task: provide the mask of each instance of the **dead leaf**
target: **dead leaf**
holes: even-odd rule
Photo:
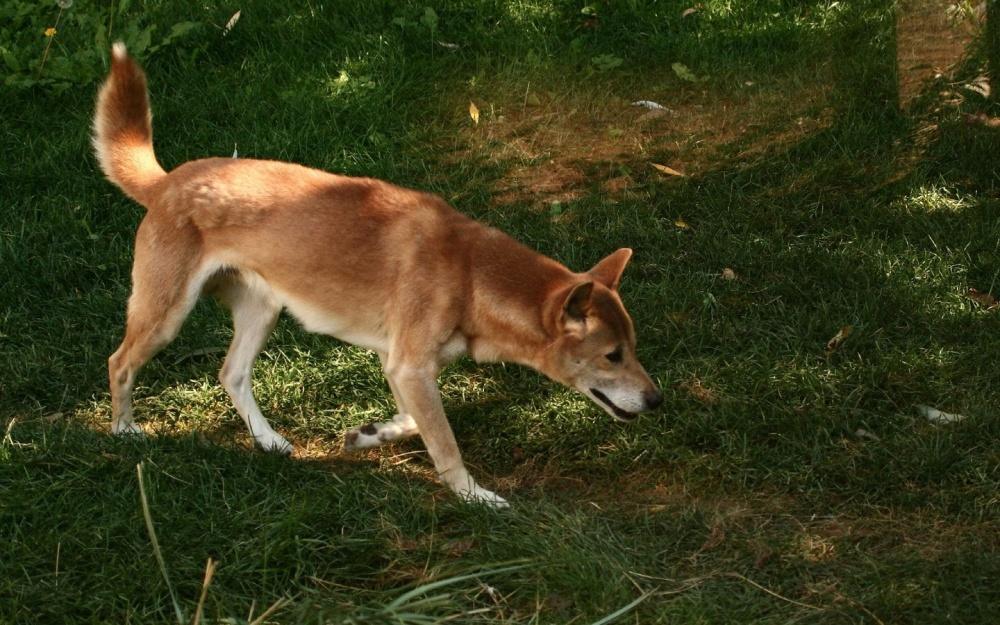
[[[701,5],[697,5],[686,9],[681,13],[681,17],[684,18],[689,16],[695,13],[699,10],[700,6]]]
[[[224,26],[223,31],[223,36],[227,36],[239,20],[241,15],[241,10],[234,13]]]
[[[826,347],[827,352],[831,352],[839,348],[843,343],[853,332],[853,326],[849,325],[844,326],[827,342]]]
[[[686,174],[665,165],[660,164],[656,163],[651,163],[651,166],[662,173],[669,175],[681,177],[685,177]]]
[[[678,228],[682,230],[689,230],[691,227],[683,218],[679,217],[674,221],[674,225]]]
[[[474,124],[478,125],[479,121],[479,110],[477,106],[476,106],[474,102],[470,101],[469,106],[469,114],[471,119],[473,120]]]
[[[738,276],[732,268],[727,267],[723,269],[721,275],[722,279],[728,281],[732,281],[736,280]]]
[[[528,106],[541,106],[541,101],[538,95],[534,93],[528,93],[525,98],[525,104]]]
[[[668,111],[667,107],[664,106],[654,101],[646,100],[639,100],[631,103],[632,106],[640,107],[652,110],[657,110]]]
[[[442,41],[436,41],[435,43],[440,46],[446,49],[453,50],[458,50],[461,46],[458,44]]]
[[[975,302],[986,309],[991,310],[1000,306],[1000,302],[991,294],[987,292],[982,292],[970,287],[966,293],[967,298]]]
[[[696,377],[692,377],[679,385],[681,389],[685,390],[691,397],[704,404],[709,405],[715,405],[718,401],[718,396],[716,392],[709,388],[705,387],[700,379]]]
[[[917,414],[925,418],[932,423],[943,424],[953,423],[968,418],[964,415],[944,412],[932,407],[924,405],[916,405]]]

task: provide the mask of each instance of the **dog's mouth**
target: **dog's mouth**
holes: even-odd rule
[[[589,388],[590,393],[601,402],[608,407],[619,420],[629,422],[634,420],[638,414],[629,412],[620,408],[616,405],[602,392],[594,388]]]

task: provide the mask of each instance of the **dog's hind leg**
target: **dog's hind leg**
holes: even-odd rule
[[[204,278],[197,270],[197,249],[191,247],[189,232],[175,231],[170,233],[173,246],[167,247],[154,245],[159,238],[156,225],[144,220],[137,233],[133,274],[133,289],[128,304],[126,334],[120,346],[109,358],[109,376],[112,410],[112,434],[143,434],[133,420],[131,398],[136,376],[141,367],[159,351],[173,340],[198,298]]]
[[[350,450],[379,446],[386,443],[414,436],[419,433],[416,422],[406,409],[401,395],[392,379],[387,378],[391,390],[396,404],[397,414],[389,421],[378,423],[372,423],[350,430],[345,434],[344,445],[345,449]],[[384,369],[387,359],[387,354],[378,351],[379,358]]]
[[[234,336],[219,376],[237,411],[246,424],[252,437],[264,450],[290,454],[293,450],[292,445],[272,428],[261,412],[252,394],[252,373],[254,361],[262,349],[279,316],[281,306],[273,297],[265,285],[259,282],[261,278],[252,278],[248,284],[233,276],[217,286],[214,294],[231,309],[234,327]]]

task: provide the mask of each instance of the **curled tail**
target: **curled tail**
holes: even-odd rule
[[[152,187],[167,174],[156,160],[152,142],[151,112],[148,98],[145,75],[136,62],[128,56],[124,44],[118,41],[112,48],[110,74],[99,91],[93,125],[92,143],[101,168],[106,176],[132,198],[148,207]]]

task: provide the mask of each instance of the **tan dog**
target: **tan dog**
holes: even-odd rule
[[[98,95],[93,144],[105,176],[149,211],[138,228],[125,339],[108,361],[114,433],[141,433],[132,418],[131,394],[138,369],[173,339],[201,293],[212,293],[233,310],[234,336],[219,377],[254,438],[264,449],[291,452],[291,446],[263,417],[251,392],[252,365],[283,308],[308,329],[377,351],[399,412],[390,422],[363,426],[345,434],[346,448],[368,447],[420,433],[442,481],[464,499],[505,506],[505,500],[478,485],[465,468],[435,382],[441,367],[466,352],[478,361],[509,361],[526,365],[586,395],[619,420],[659,406],[663,397],[636,358],[634,327],[616,291],[632,250],[619,249],[586,273],[578,273],[453,210],[441,198],[372,179],[345,177],[286,163],[245,159],[211,158],[185,163],[167,174],[157,162],[152,145],[151,115],[144,74],[119,42],[113,47],[111,72]]]

